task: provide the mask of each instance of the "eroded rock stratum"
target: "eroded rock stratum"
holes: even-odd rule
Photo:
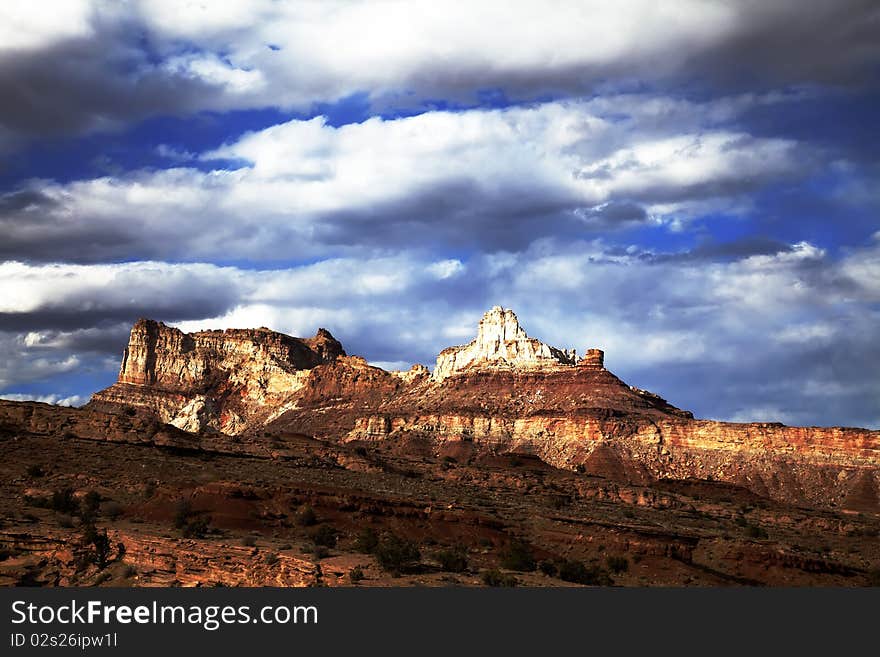
[[[669,479],[695,479],[730,482],[760,494],[793,503],[867,510],[880,509],[880,433],[866,429],[831,427],[790,427],[775,423],[730,423],[697,419],[657,395],[626,384],[604,367],[603,353],[597,349],[559,349],[528,336],[513,311],[496,306],[483,315],[473,341],[441,351],[432,373],[420,364],[405,372],[390,372],[369,365],[363,358],[348,356],[340,343],[323,328],[312,338],[295,338],[265,329],[210,331],[188,334],[154,321],[140,320],[134,325],[116,384],[95,394],[85,412],[146,414],[187,432],[251,437],[289,431],[332,441],[426,441],[435,444],[466,442],[481,450],[530,454],[555,467],[635,483]]]

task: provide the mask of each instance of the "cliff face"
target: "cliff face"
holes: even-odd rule
[[[557,365],[573,365],[577,361],[574,350],[561,350],[547,345],[534,338],[529,338],[520,325],[514,311],[495,306],[483,316],[479,323],[477,337],[467,345],[447,348],[439,354],[432,377],[436,381],[441,381],[460,371],[468,369],[508,367],[522,369],[534,369]]]
[[[319,329],[315,337],[310,339],[295,338],[263,328],[238,330],[210,331],[186,334],[179,330],[151,320],[141,319],[133,326],[128,345],[124,352],[118,382],[185,392],[205,388],[216,379],[218,374],[246,384],[258,382],[271,392],[288,388],[290,373],[305,370],[345,355],[342,345],[325,329]]]
[[[145,413],[190,432],[210,430],[251,435],[298,433],[329,440],[407,442],[412,438],[438,447],[458,441],[483,451],[528,453],[558,467],[617,480],[641,483],[663,479],[701,479],[733,483],[763,495],[795,503],[880,511],[880,432],[860,429],[787,427],[770,423],[738,424],[699,420],[654,394],[628,385],[604,368],[604,354],[589,348],[580,359],[574,350],[557,349],[528,336],[512,311],[496,307],[485,314],[471,343],[441,351],[433,374],[420,365],[407,372],[390,372],[368,365],[362,358],[346,356],[342,346],[324,329],[311,339],[292,338],[265,329],[214,331],[189,334],[143,319],[134,326],[117,383],[94,396],[89,408],[112,413]]]
[[[89,406],[98,410],[117,410],[121,407],[147,410],[166,422],[188,431],[217,430],[235,434],[265,419],[273,410],[284,406],[294,394],[305,386],[311,369],[346,356],[342,346],[328,331],[321,329],[310,339],[296,338],[264,329],[209,331],[187,334],[158,322],[141,319],[133,326],[128,345],[124,352],[117,383],[93,396]]]
[[[762,496],[810,506],[837,506],[854,510],[876,512],[880,509],[880,435],[875,431],[843,428],[789,427],[765,423],[739,424],[670,417],[662,418],[599,410],[568,414],[543,413],[515,418],[476,412],[428,412],[405,414],[377,414],[359,419],[348,440],[398,440],[414,436],[427,437],[442,444],[463,440],[483,449],[536,455],[551,465],[617,481],[642,484],[661,479],[696,479],[726,482],[742,486]]]

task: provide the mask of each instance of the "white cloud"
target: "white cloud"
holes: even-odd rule
[[[642,0],[610,5],[600,2],[556,2],[551,9],[541,2],[434,2],[415,0],[382,2],[310,3],[227,2],[223,6],[150,0],[139,7],[143,21],[160,39],[189,41],[208,51],[223,52],[230,63],[222,66],[224,76],[231,75],[233,67],[271,80],[264,91],[256,88],[249,91],[271,95],[271,104],[303,107],[316,100],[330,100],[368,89],[374,97],[402,94],[436,84],[451,92],[471,81],[477,89],[500,77],[529,79],[540,74],[548,78],[576,78],[571,69],[586,71],[627,65],[634,70],[642,66],[673,71],[694,55],[736,31],[740,25],[739,13],[729,5],[688,0],[673,7]],[[216,82],[217,65],[190,68],[208,82]],[[530,86],[541,87],[536,79]]]
[[[465,271],[465,267],[461,261],[457,259],[448,259],[433,263],[427,267],[427,270],[438,279],[446,279],[460,274]]]
[[[205,264],[170,265],[165,263],[145,262],[85,266],[62,264],[36,266],[14,261],[0,262],[0,313],[22,314],[60,311],[92,314],[96,319],[104,312],[120,313],[128,308],[132,314],[144,308],[177,308],[184,297],[197,306],[213,303],[204,296],[219,298],[237,297],[238,270]],[[34,334],[29,334],[31,343],[37,339]]]
[[[229,93],[234,95],[255,94],[266,88],[267,82],[262,72],[256,70],[237,68],[217,56],[200,54],[175,57],[166,61],[164,65],[168,71],[175,74],[182,73],[190,77],[197,78],[209,84],[222,87]]]
[[[65,396],[56,394],[41,395],[37,394],[15,393],[4,393],[0,395],[0,399],[12,401],[33,401],[62,406],[69,406],[76,407],[85,403],[88,399],[78,395]]]
[[[317,103],[331,103],[355,96],[370,103],[372,110],[426,108],[439,100],[468,105],[481,102],[487,93],[521,102],[550,97],[578,97],[616,89],[657,88],[665,84],[697,90],[743,87],[778,88],[821,82],[850,85],[874,74],[880,51],[869,28],[872,8],[863,0],[812,0],[808,13],[795,1],[732,3],[721,0],[682,0],[663,4],[648,0],[557,0],[550,6],[540,0],[466,2],[419,0],[317,2],[142,0],[114,3],[98,0],[56,0],[48,12],[40,5],[11,0],[0,4],[0,56],[9,57],[1,122],[27,134],[76,133],[116,129],[149,116],[265,108],[311,112]],[[715,108],[714,120],[739,109],[732,104]]]
[[[428,238],[436,242],[488,244],[493,248],[522,247],[543,236],[611,228],[642,220],[679,226],[704,213],[735,210],[746,192],[767,183],[805,174],[811,164],[807,148],[788,140],[755,137],[715,127],[705,117],[716,111],[705,105],[674,103],[678,115],[690,112],[695,121],[686,128],[644,118],[667,112],[660,100],[653,109],[639,108],[637,117],[625,113],[638,104],[632,96],[620,96],[617,101],[554,102],[502,110],[440,111],[391,120],[375,119],[333,128],[322,118],[294,120],[246,135],[201,157],[207,162],[231,161],[230,169],[176,168],[60,184],[42,181],[34,186],[47,201],[39,222],[0,218],[9,251],[53,260],[60,252],[89,260],[124,259],[301,259],[318,257],[364,247],[414,247]],[[622,203],[623,215],[613,213]]]
[[[50,9],[39,3],[12,1],[0,3],[0,52],[7,50],[26,50],[45,47],[61,39],[88,36],[92,31],[90,20],[94,3],[89,0],[53,0]]]

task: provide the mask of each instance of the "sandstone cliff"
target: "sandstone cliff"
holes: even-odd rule
[[[235,434],[256,423],[264,422],[274,412],[289,402],[291,396],[305,387],[311,370],[346,356],[342,346],[328,331],[321,329],[310,339],[296,338],[265,329],[210,331],[187,334],[159,322],[141,319],[132,328],[129,343],[124,352],[117,383],[93,396],[89,407],[97,410],[142,409],[153,413],[162,421],[188,431],[217,430]]]
[[[557,365],[573,365],[577,361],[574,350],[565,351],[547,345],[527,335],[520,325],[514,311],[496,306],[484,314],[479,324],[476,338],[467,345],[447,348],[439,354],[432,377],[436,381],[442,381],[457,372],[468,369],[504,367],[522,369],[534,369]]]
[[[691,478],[729,482],[763,495],[800,504],[880,511],[880,432],[860,429],[787,427],[771,423],[739,424],[699,420],[655,394],[628,385],[606,369],[602,351],[589,348],[580,359],[574,350],[557,349],[527,336],[513,312],[496,306],[483,316],[473,342],[441,351],[433,375],[420,365],[407,372],[387,372],[358,357],[346,356],[342,346],[324,329],[311,339],[292,338],[265,329],[209,331],[188,335],[159,323],[141,320],[134,326],[117,383],[94,396],[88,409],[119,414],[144,414],[191,432],[217,431],[256,438],[293,432],[326,440],[381,441],[404,444],[414,438],[439,447],[459,440],[483,451],[529,453],[557,467],[611,479],[635,482]]]

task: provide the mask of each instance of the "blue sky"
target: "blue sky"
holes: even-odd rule
[[[705,418],[880,427],[880,342],[876,328],[880,311],[880,123],[880,12],[873,2],[655,2],[463,3],[96,2],[60,1],[50,16],[21,1],[0,8],[0,396],[78,403],[114,379],[129,327],[141,315],[190,329],[263,325],[299,336],[327,327],[353,352],[385,367],[431,364],[441,348],[470,340],[482,311],[498,303],[513,308],[529,333],[559,347],[603,347],[609,368],[629,383],[652,390]]]

